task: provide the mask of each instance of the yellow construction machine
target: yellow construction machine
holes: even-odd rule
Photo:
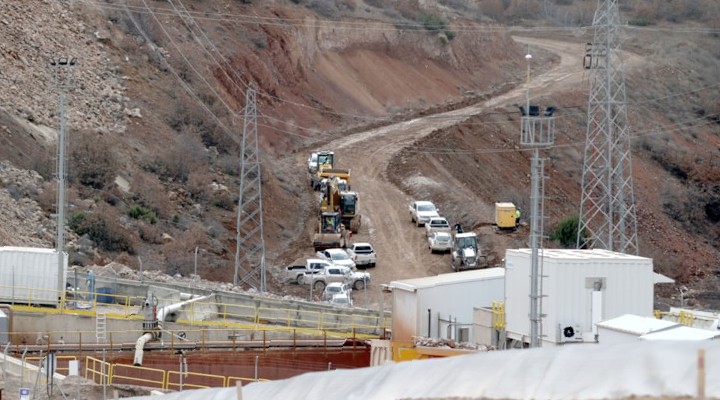
[[[321,202],[321,212],[330,212],[335,211],[340,213],[341,219],[346,229],[348,229],[353,233],[357,233],[361,225],[361,216],[358,212],[358,193],[347,190],[347,184],[345,180],[334,176],[329,181],[325,188]]]
[[[332,212],[321,212],[318,228],[318,232],[313,235],[313,246],[316,252],[318,251],[330,248],[345,248],[347,244],[346,235],[347,237],[347,232],[342,222],[339,212],[332,211]]]

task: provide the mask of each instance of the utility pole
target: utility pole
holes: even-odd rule
[[[593,42],[587,45],[584,67],[589,70],[590,89],[588,107],[588,118],[582,178],[582,188],[576,248],[596,248],[630,254],[638,254],[637,231],[637,220],[634,196],[631,161],[630,135],[627,120],[627,105],[623,62],[620,51],[620,28],[618,0],[600,0],[593,19],[594,35]]]
[[[245,284],[262,292],[266,292],[266,276],[262,210],[262,183],[259,156],[257,133],[256,94],[254,88],[248,87],[246,94],[246,98],[240,166],[240,194],[238,202],[237,227],[237,242],[235,262],[234,286]]]
[[[67,162],[66,158],[67,148],[67,124],[66,101],[67,94],[74,88],[74,70],[78,59],[61,56],[49,59],[49,66],[52,72],[55,88],[59,94],[58,118],[59,122],[57,152],[57,224],[56,247],[58,259],[58,296],[60,303],[60,310],[64,310],[65,296],[65,277],[66,269],[64,251],[65,211],[66,170]]]
[[[530,80],[530,61],[533,57],[529,52],[525,57],[527,61],[527,79],[526,102],[525,107],[521,107],[521,145],[533,149],[533,155],[531,161],[531,206],[530,215],[531,219],[530,230],[531,265],[530,282],[530,347],[541,347],[542,329],[542,269],[540,253],[542,247],[544,212],[543,202],[544,196],[544,159],[540,157],[540,150],[553,144],[555,135],[554,112],[556,107],[548,107],[541,113],[540,106],[530,104],[529,84]]]

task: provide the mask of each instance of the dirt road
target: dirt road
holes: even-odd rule
[[[389,162],[397,152],[434,131],[458,124],[470,116],[524,98],[528,86],[524,84],[508,92],[481,103],[461,109],[412,120],[359,133],[335,140],[321,147],[335,150],[341,167],[350,167],[352,171],[352,187],[359,195],[363,225],[361,231],[352,237],[354,241],[370,241],[376,247],[378,255],[377,267],[369,270],[372,275],[372,283],[366,292],[354,293],[355,306],[375,308],[388,307],[389,296],[382,298],[381,285],[394,280],[422,277],[451,272],[449,255],[438,255],[429,253],[422,229],[411,224],[407,206],[411,199],[388,180],[386,175]],[[561,61],[550,70],[531,78],[529,88],[547,91],[565,88],[582,80],[583,74],[578,61],[583,49],[581,43],[572,43],[517,37],[516,41],[530,45],[530,52],[535,47],[541,47],[557,54]],[[490,216],[492,211],[480,201],[473,201],[473,194],[462,186],[447,182],[449,189],[461,192],[476,215]]]

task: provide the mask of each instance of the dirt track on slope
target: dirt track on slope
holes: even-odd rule
[[[395,280],[422,277],[451,272],[449,256],[430,254],[422,230],[411,224],[407,205],[412,199],[387,180],[389,161],[402,149],[413,144],[417,140],[434,132],[459,123],[473,115],[524,97],[527,85],[522,85],[506,93],[475,105],[452,111],[412,120],[359,133],[327,143],[323,148],[333,149],[341,166],[351,168],[352,189],[359,193],[363,225],[361,231],[353,237],[353,241],[370,241],[376,248],[378,255],[377,267],[371,270],[372,282],[367,292],[354,294],[356,306],[378,308],[384,303],[386,308],[389,297],[382,299],[381,286]],[[578,66],[578,56],[583,50],[581,44],[536,39],[516,38],[518,42],[530,44],[531,48],[537,46],[551,51],[560,56],[560,63],[547,72],[531,78],[529,89],[558,90],[579,82],[582,78],[582,71]],[[491,211],[479,201],[474,201],[473,194],[454,182],[446,182],[448,190],[461,191],[461,196],[467,199],[466,204],[478,209],[470,211],[478,215],[490,215]]]

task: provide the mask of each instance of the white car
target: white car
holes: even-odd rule
[[[329,301],[336,295],[341,294],[345,294],[351,297],[352,288],[346,283],[334,282],[330,282],[325,288],[320,299],[324,301]]]
[[[433,232],[439,231],[446,232],[450,232],[450,225],[446,218],[442,217],[432,217],[425,225],[426,236],[429,236]]]
[[[352,270],[356,270],[356,265],[345,250],[340,248],[329,248],[331,249],[322,250],[317,252],[315,256],[329,260],[334,264],[340,266],[344,266],[348,267]]]
[[[330,303],[336,305],[348,307],[352,307],[354,305],[353,304],[352,300],[348,294],[336,294],[331,298]]]
[[[432,232],[428,237],[428,245],[432,253],[437,252],[446,252],[452,250],[451,235],[449,232],[439,231]]]
[[[352,243],[346,250],[351,259],[355,262],[356,266],[361,267],[375,267],[376,263],[376,254],[373,246],[369,243],[361,242],[356,243]]]
[[[432,202],[428,201],[412,201],[408,207],[410,212],[411,217],[411,221],[417,225],[415,226],[422,226],[432,218],[435,217],[439,217],[439,211]]]

